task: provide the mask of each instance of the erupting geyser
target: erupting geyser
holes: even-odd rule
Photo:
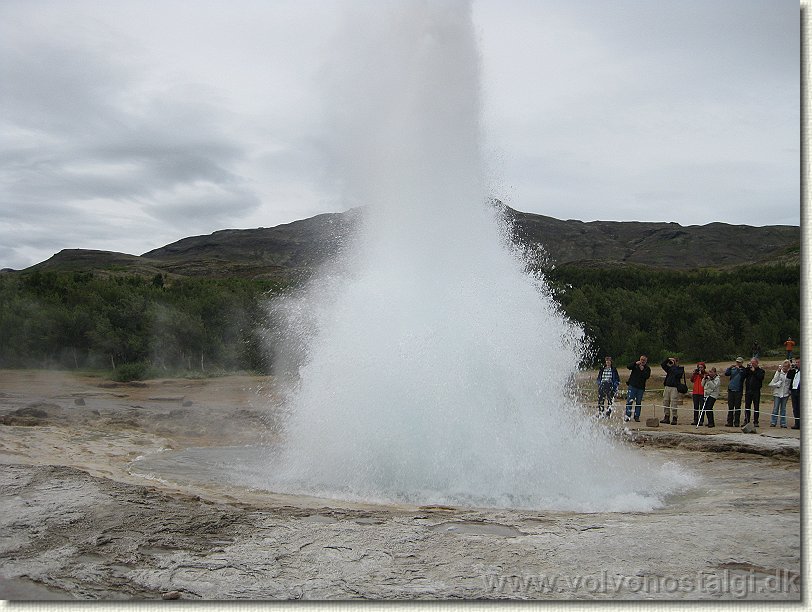
[[[520,254],[510,248],[492,207],[486,203],[481,141],[479,60],[469,2],[416,1],[374,4],[341,43],[350,56],[338,56],[329,83],[337,156],[349,201],[365,203],[363,225],[354,243],[303,290],[278,306],[287,318],[287,343],[304,355],[286,404],[282,445],[272,467],[270,488],[280,491],[375,501],[584,510],[644,510],[660,504],[664,495],[687,484],[677,467],[657,465],[613,441],[604,428],[595,425],[574,402],[572,384],[582,353],[583,332],[560,313],[542,279],[526,274]]]

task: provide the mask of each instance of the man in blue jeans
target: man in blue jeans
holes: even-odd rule
[[[625,415],[625,421],[630,421],[632,412],[632,404],[635,403],[634,422],[640,422],[641,406],[646,383],[651,374],[650,368],[647,364],[648,359],[646,355],[641,355],[639,359],[634,363],[628,365],[628,368],[631,372],[627,384],[628,385]]]

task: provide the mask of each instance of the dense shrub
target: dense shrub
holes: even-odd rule
[[[126,382],[146,379],[149,368],[149,364],[145,362],[135,362],[121,365],[114,369],[112,377],[114,381],[122,382]]]

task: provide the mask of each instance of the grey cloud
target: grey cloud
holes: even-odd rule
[[[205,185],[200,185],[198,195],[176,195],[168,194],[163,197],[160,202],[149,202],[143,205],[144,211],[156,219],[183,227],[188,231],[205,227],[212,223],[225,223],[234,218],[248,213],[260,205],[260,200],[256,195],[246,190],[232,190],[225,192],[220,192]]]
[[[651,2],[647,0],[627,0],[609,3],[602,0],[588,0],[579,2],[553,2],[557,9],[585,27],[610,48],[621,54],[638,54],[648,51],[649,56],[689,63],[695,71],[716,74],[717,78],[725,78],[729,72],[770,78],[791,76],[797,78],[800,60],[799,13],[799,4],[786,0],[767,2],[760,0],[684,0],[664,2]]]
[[[339,105],[315,67],[339,56],[341,44],[364,46],[376,23],[358,22],[349,41],[327,42],[325,34],[344,2],[242,2],[239,13],[209,2],[190,11],[186,2],[161,2],[160,19],[151,4],[4,0],[0,5],[0,246],[0,266],[71,246],[142,252],[191,234],[251,224],[268,226],[347,205],[339,195],[347,173],[329,155],[342,142],[352,149],[353,134],[336,134],[329,121]],[[509,202],[519,209],[558,216],[691,222],[706,214],[708,222],[737,206],[749,223],[798,222],[800,60],[797,6],[788,0],[671,0],[663,3],[646,0],[474,0],[489,106],[482,123],[496,135],[487,146],[505,153],[498,181],[517,190]],[[391,70],[393,91],[400,91],[400,73]],[[352,104],[346,112],[368,115]]]
[[[535,18],[516,24],[518,32],[485,29],[485,62],[496,82],[504,77],[505,88],[490,91],[497,128],[495,141],[508,147],[505,183],[516,186],[518,198],[513,203],[517,208],[556,216],[569,209],[584,219],[644,219],[686,222],[700,218],[709,223],[735,208],[747,224],[778,222],[767,211],[777,207],[784,212],[780,219],[797,222],[799,150],[795,148],[800,118],[798,6],[790,2],[743,0],[652,2],[645,0],[593,1],[535,0],[520,5]],[[501,5],[481,0],[480,8],[489,21],[498,22]],[[657,194],[650,203],[644,197]]]
[[[113,251],[136,254],[161,246],[189,235],[200,224],[198,211],[190,210],[185,223],[174,226],[146,215],[127,217],[127,204],[120,202],[109,203],[102,209],[81,205],[69,205],[51,206],[40,204],[36,206],[26,215],[11,215],[0,227],[0,245],[15,245],[6,247],[0,254],[1,267],[24,268],[48,258],[59,250],[67,248],[83,248]],[[145,250],[144,244],[150,245]]]
[[[57,246],[79,246],[97,230],[80,231],[80,227],[96,228],[101,204],[111,211],[117,206],[143,205],[153,218],[173,222],[192,219],[187,228],[223,221],[235,213],[247,213],[260,205],[260,200],[236,169],[245,156],[238,141],[225,133],[226,113],[198,90],[185,91],[181,86],[162,94],[149,91],[138,68],[112,59],[75,43],[58,46],[59,41],[45,42],[33,37],[25,42],[15,39],[13,44],[0,44],[0,82],[4,82],[0,102],[0,130],[11,136],[0,143],[0,211],[8,223],[30,217],[34,211],[41,210],[37,229],[13,236],[18,248],[40,247],[45,235]],[[84,215],[83,207],[94,211]]]
[[[112,104],[121,93],[127,89],[130,71],[120,72],[111,63],[101,60],[87,49],[58,46],[55,41],[33,39],[28,43],[2,44],[0,56],[0,77],[4,83],[1,101],[5,120],[20,126],[65,136],[78,136],[113,126],[116,118]]]
[[[234,160],[215,155],[198,145],[191,145],[186,148],[180,146],[169,149],[156,146],[136,154],[106,146],[99,150],[91,151],[67,147],[51,150],[46,159],[30,159],[0,168],[0,179],[6,185],[1,196],[4,209],[12,210],[23,204],[46,200],[56,203],[99,198],[148,200],[159,197],[165,191],[184,184],[205,181],[218,188],[223,188],[242,194],[246,191],[240,176],[227,168]]]
[[[14,267],[16,255],[16,250],[10,247],[4,246],[0,243],[0,261],[11,262],[2,266],[3,267]]]

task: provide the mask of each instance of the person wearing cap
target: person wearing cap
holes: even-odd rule
[[[664,384],[663,401],[664,417],[659,423],[677,425],[677,414],[679,399],[679,393],[676,386],[684,379],[685,375],[684,367],[679,365],[679,361],[677,357],[668,357],[660,364],[666,374]]]
[[[741,406],[746,369],[743,365],[744,360],[743,357],[737,357],[736,362],[724,371],[724,375],[729,377],[728,390],[728,412],[726,424],[727,427],[740,427]]]
[[[765,372],[759,365],[759,359],[755,357],[750,360],[745,372],[744,395],[745,410],[744,411],[744,424],[750,423],[751,417],[751,407],[752,405],[753,426],[759,427],[759,416],[760,398]]]
[[[704,420],[704,414],[702,414],[702,421],[700,421],[700,415],[702,411],[702,407],[704,402],[704,390],[703,386],[706,367],[706,363],[699,361],[691,376],[691,382],[693,383],[692,394],[694,409],[693,421],[691,425],[696,426],[697,424],[701,425]]]
[[[647,355],[641,355],[637,361],[627,366],[630,371],[630,375],[628,381],[627,398],[625,414],[625,421],[630,421],[632,417],[632,405],[634,402],[634,422],[640,422],[641,408],[646,382],[651,374],[650,366],[647,365],[648,359]]]

